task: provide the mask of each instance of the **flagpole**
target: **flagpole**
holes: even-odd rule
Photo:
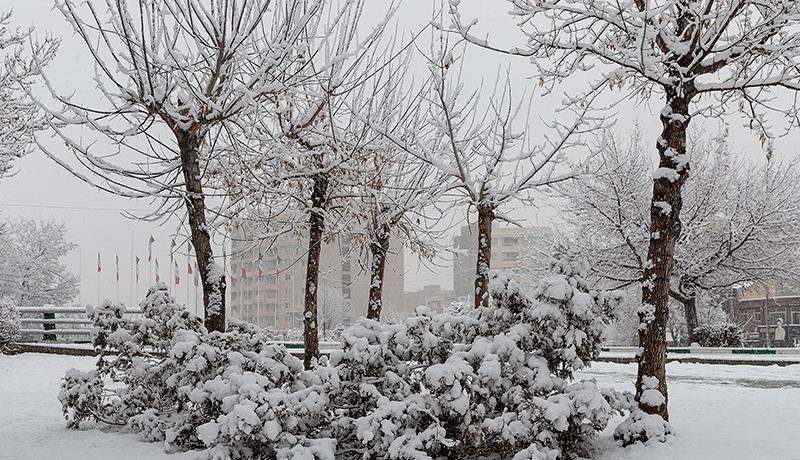
[[[135,261],[134,248],[135,232],[132,228],[131,233],[131,244],[129,272],[129,306],[133,307],[134,301],[134,289],[133,285],[134,281],[134,266]]]
[[[96,277],[97,289],[96,287],[97,295],[97,305],[99,308],[100,302],[100,272],[101,268],[100,263],[100,254],[98,251],[98,258],[97,256],[98,261],[97,264]]]
[[[82,263],[82,247],[79,247],[79,279],[83,282]],[[84,296],[83,289],[79,289],[79,302],[83,304],[83,298]],[[83,284],[81,281],[81,285],[84,285]]]
[[[115,256],[115,278],[116,296],[116,300],[118,304],[120,302],[119,281],[119,260],[118,253],[116,253]]]

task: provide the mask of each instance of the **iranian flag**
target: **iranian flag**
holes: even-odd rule
[[[149,262],[153,260],[152,253],[152,248],[153,244],[155,241],[154,237],[151,235],[148,242],[148,262]]]
[[[160,282],[159,268],[159,264],[157,258],[155,260],[155,271],[156,269],[155,276],[155,281],[156,283]]]
[[[97,258],[97,272],[99,273],[102,271],[101,266],[101,257],[99,252],[98,251]]]

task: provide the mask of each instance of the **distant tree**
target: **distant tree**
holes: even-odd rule
[[[670,318],[670,331],[686,330],[686,341],[691,344],[701,316],[716,318],[711,305],[706,301],[701,315],[699,303],[702,295],[756,280],[797,281],[800,265],[800,163],[775,159],[764,165],[750,165],[729,150],[726,140],[727,132],[709,139],[690,136],[686,156],[696,167],[683,188],[682,232],[677,244],[670,286],[670,297],[681,304],[683,319]],[[649,184],[655,171],[644,152],[641,132],[636,130],[627,144],[614,139],[588,165],[597,173],[560,189],[568,204],[562,214],[571,227],[574,243],[594,263],[597,275],[616,287],[642,283],[644,279],[647,242],[649,238]]]
[[[0,235],[0,252],[3,256],[0,260],[0,297],[10,298],[17,306],[41,306],[49,304],[59,306],[63,306],[74,300],[78,292],[79,278],[68,269],[61,259],[77,246],[66,240],[66,229],[63,224],[52,221],[18,220],[7,223],[5,234]]]
[[[11,27],[11,13],[0,13],[0,178],[10,172],[13,160],[21,157],[30,152],[33,144],[33,135],[36,130],[44,127],[43,113],[25,93],[38,81],[42,66],[51,60],[57,49],[58,41],[48,38],[38,42],[33,39],[33,29],[16,30]]]
[[[21,324],[19,311],[15,306],[13,301],[9,298],[0,296],[0,354],[8,352],[13,352],[14,344],[21,338]]]
[[[322,337],[326,337],[338,328],[349,326],[352,320],[352,307],[349,300],[346,300],[342,292],[341,288],[328,286],[320,289],[319,308],[319,320]]]

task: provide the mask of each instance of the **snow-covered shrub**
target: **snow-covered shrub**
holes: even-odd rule
[[[95,346],[101,353],[96,370],[88,373],[70,369],[63,381],[60,397],[69,426],[77,427],[85,420],[125,424],[148,440],[162,442],[168,450],[206,448],[208,457],[214,459],[265,458],[334,458],[326,455],[336,443],[317,431],[329,425],[328,395],[336,392],[338,380],[334,369],[322,367],[314,371],[305,371],[301,361],[280,345],[269,344],[260,329],[246,323],[231,322],[226,333],[207,333],[199,320],[176,304],[163,285],[152,286],[142,304],[142,318],[124,317],[124,306],[107,302],[88,312],[94,324]]]
[[[582,443],[598,431],[604,429],[613,414],[629,408],[631,398],[610,390],[600,391],[593,382],[570,382],[574,372],[599,355],[601,335],[620,296],[616,293],[590,290],[584,280],[588,266],[562,257],[554,263],[555,273],[544,278],[537,286],[532,299],[524,295],[514,281],[502,274],[492,274],[490,306],[471,316],[439,315],[422,308],[401,324],[384,325],[364,319],[346,332],[343,352],[333,354],[330,362],[338,368],[342,390],[335,398],[336,406],[353,408],[336,422],[341,432],[349,432],[348,423],[356,428],[351,450],[361,449],[364,458],[412,459],[445,456],[452,458],[473,458],[482,455],[499,455],[508,458],[569,458],[581,452]]]
[[[61,400],[72,427],[87,419],[126,424],[148,440],[162,442],[168,450],[205,448],[206,458],[217,460],[253,458],[278,459],[414,459],[499,457],[519,460],[572,458],[581,453],[584,442],[606,426],[612,415],[629,409],[631,396],[597,388],[593,381],[573,382],[573,374],[599,355],[601,335],[619,298],[618,293],[590,290],[584,280],[588,266],[562,257],[554,263],[554,273],[541,280],[530,298],[507,275],[493,274],[491,306],[458,314],[436,313],[421,307],[405,321],[388,325],[362,318],[342,334],[343,347],[309,371],[282,345],[269,343],[267,334],[250,324],[231,322],[226,333],[207,333],[195,318],[177,306],[162,286],[152,287],[142,304],[143,318],[124,318],[124,307],[106,303],[90,312],[96,328],[96,346],[104,353],[93,373],[70,371],[62,384]]]
[[[695,329],[695,338],[700,345],[706,347],[742,347],[742,338],[743,332],[739,326],[731,323],[716,323],[714,324],[708,324],[700,326]]]
[[[21,338],[21,324],[19,311],[14,306],[10,299],[0,298],[0,354],[12,349],[14,344]]]
[[[96,421],[102,418],[103,381],[98,375],[97,371],[83,372],[76,369],[70,369],[66,374],[62,382],[59,399],[62,403],[63,412],[68,421],[68,427],[78,428],[83,421],[88,420]]]

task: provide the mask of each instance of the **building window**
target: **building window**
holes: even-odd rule
[[[791,323],[796,325],[799,324],[800,324],[800,311],[793,311],[792,314],[792,319]]]
[[[738,321],[742,323],[746,322],[749,318],[749,314],[745,312],[743,312],[738,314]]]
[[[779,318],[784,325],[786,323],[785,318],[785,312],[770,312],[769,315],[769,324],[772,325],[777,324]]]

